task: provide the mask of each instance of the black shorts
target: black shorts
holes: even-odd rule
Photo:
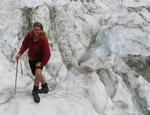
[[[36,68],[44,69],[43,68],[43,66],[40,67],[36,67],[36,65],[39,61],[40,62],[42,61],[29,60],[29,64],[33,75],[35,75],[35,72]]]

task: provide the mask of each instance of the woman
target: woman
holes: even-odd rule
[[[48,93],[49,89],[46,82],[45,81],[43,74],[42,76],[42,71],[43,67],[47,64],[49,59],[51,55],[51,54],[48,42],[48,38],[46,36],[45,32],[43,31],[43,27],[41,23],[37,22],[36,21],[33,25],[32,31],[27,34],[22,43],[20,50],[16,56],[16,60],[18,61],[18,60],[24,52],[28,49],[29,64],[33,75],[35,75],[34,84],[32,92],[33,97],[35,102],[38,103],[40,102],[40,98],[38,94],[39,93]],[[42,87],[39,91],[39,86],[40,82]]]

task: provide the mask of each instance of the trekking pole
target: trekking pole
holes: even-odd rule
[[[18,70],[18,61],[17,59],[16,70],[16,74],[15,79],[15,83],[14,96],[16,95],[17,82],[17,78]]]
[[[23,75],[23,73],[22,62],[20,58],[20,63],[21,71],[21,75]]]

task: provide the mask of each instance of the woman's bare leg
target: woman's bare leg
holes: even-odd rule
[[[41,83],[42,70],[41,68],[36,68],[35,73],[34,85],[37,86],[39,86],[40,81]]]

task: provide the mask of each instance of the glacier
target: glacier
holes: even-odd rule
[[[0,114],[3,115],[42,115],[95,115],[149,115],[150,113],[150,64],[150,17],[150,0],[37,0],[1,0],[0,7],[0,75]],[[49,85],[50,91],[47,95],[40,94],[41,100],[39,104],[34,103],[31,94],[34,76],[31,74],[26,53],[24,54],[19,62],[18,68],[17,85],[16,94],[14,94],[15,88],[16,63],[15,56],[21,45],[21,43],[26,33],[32,29],[32,24],[36,21],[40,21],[43,25],[46,33],[49,39],[49,45],[51,46],[52,56],[49,62],[44,69],[43,73]]]

